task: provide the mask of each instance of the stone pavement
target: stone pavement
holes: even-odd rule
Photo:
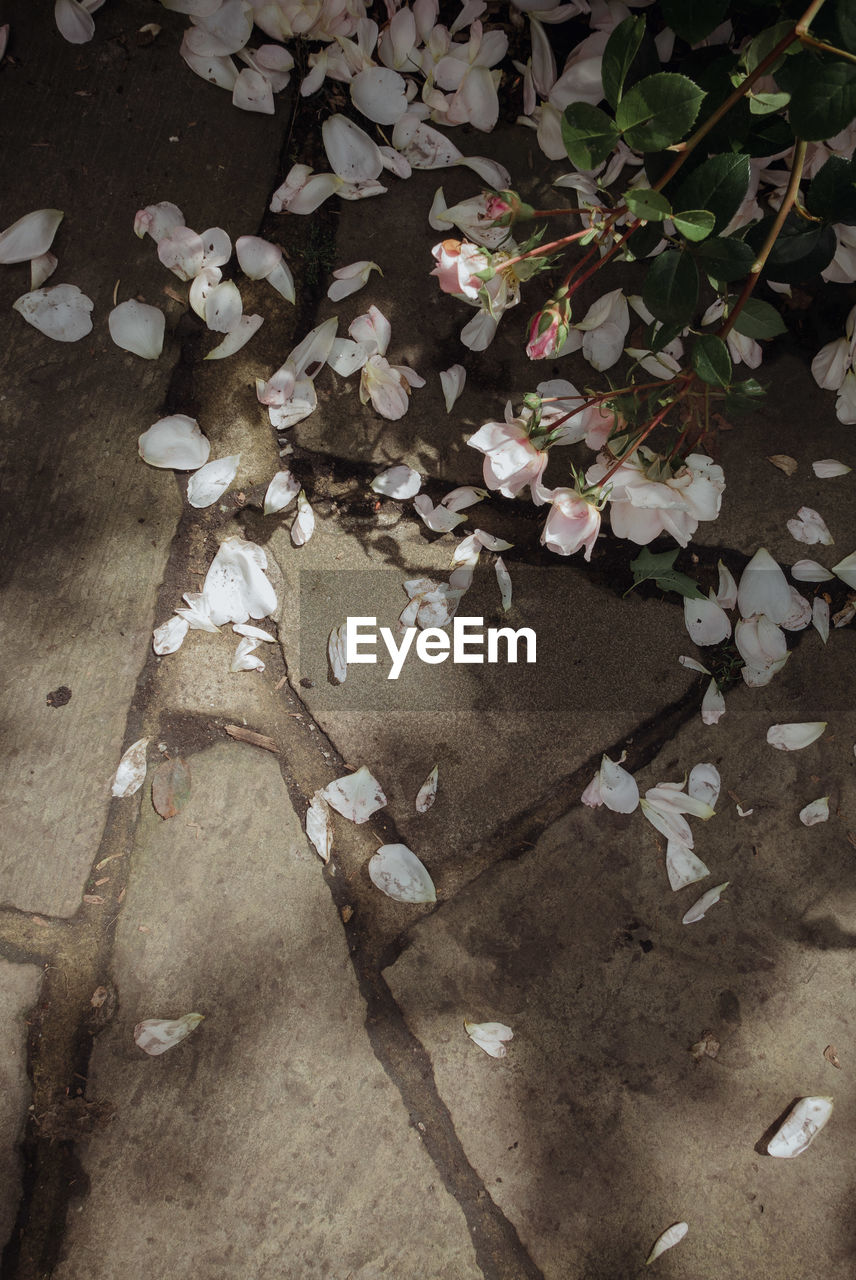
[[[852,1263],[856,1038],[850,954],[856,942],[855,628],[797,634],[789,665],[765,690],[731,689],[723,721],[705,728],[697,715],[704,684],[676,660],[693,649],[677,599],[645,586],[624,599],[632,550],[603,536],[589,565],[545,556],[527,503],[484,502],[469,522],[512,540],[513,625],[536,629],[538,663],[493,669],[410,665],[391,683],[383,666],[353,668],[343,687],[327,682],[326,634],[351,614],[395,625],[408,577],[447,573],[455,535],[430,536],[407,504],[375,499],[366,486],[381,466],[406,460],[422,472],[433,499],[482,473],[465,437],[533,381],[513,312],[484,356],[467,353],[456,337],[469,314],[430,281],[427,206],[441,180],[450,201],[478,190],[467,171],[418,174],[386,196],[295,219],[266,212],[285,166],[317,144],[316,105],[282,95],[275,118],[241,113],[177,59],[183,16],[132,0],[99,10],[95,41],[70,47],[22,2],[9,6],[14,38],[0,72],[0,132],[15,180],[0,200],[0,225],[45,204],[63,209],[57,278],[75,282],[96,302],[93,334],[67,347],[36,334],[9,307],[28,287],[26,266],[2,268],[3,730],[6,765],[0,862],[0,1246],[9,1280],[276,1277],[298,1280],[618,1280],[639,1274],[653,1239],[674,1220],[690,1222],[688,1238],[656,1266],[685,1280],[845,1274]],[[810,461],[834,456],[856,468],[854,440],[810,377],[805,349],[784,341],[764,365],[768,402],[719,437],[728,484],[720,520],[704,527],[681,564],[709,584],[721,556],[735,573],[761,544],[786,565],[809,554],[830,564],[856,547],[852,476],[817,481]],[[319,527],[305,548],[291,546],[289,517],[262,517],[259,500],[281,457],[254,388],[315,322],[338,313],[341,330],[372,301],[392,319],[391,355],[427,378],[403,419],[390,424],[359,403],[355,380],[321,375],[318,412],[287,434]],[[298,307],[241,280],[246,309],[267,317],[255,339],[231,360],[203,365],[199,328],[148,241],[132,236],[134,211],[158,199],[176,202],[192,225],[276,238],[296,269]],[[229,671],[235,636],[192,632],[178,654],[155,658],[150,633],[201,580],[220,540],[237,532],[265,546],[280,605],[264,673]],[[694,828],[712,879],[671,894],[660,839],[642,818],[584,809],[578,799],[602,753],[625,750],[642,786],[680,777],[702,759],[717,764],[724,784],[716,818]],[[166,411],[197,415],[217,456],[243,453],[234,491],[201,513],[186,506],[183,477],[148,468],[137,458],[137,435]],[[390,802],[364,827],[336,819],[334,857],[325,869],[302,832],[314,790],[366,763]],[[168,822],[153,812],[149,781],[133,799],[111,800],[110,781],[124,746],[150,736],[149,761],[180,754],[192,771],[189,804]],[[372,886],[365,865],[380,843],[401,839],[421,856],[438,887],[436,907],[398,905]],[[169,336],[162,359],[148,365],[112,345],[105,323],[115,289],[163,307]],[[770,1160],[761,1139],[797,1095],[833,1094],[835,1115],[813,1149],[794,1164]],[[534,189],[550,179],[518,130],[460,135],[462,150],[497,156]],[[136,1022],[202,1012],[194,1034],[162,1058],[145,1057],[132,1042]],[[368,289],[335,307],[325,298],[329,267],[367,256],[385,268]],[[772,722],[828,720],[825,737],[801,754],[775,753],[763,740]],[[801,548],[784,525],[802,504],[819,508],[837,539],[834,548]],[[463,1020],[508,1022],[515,1034],[504,1060],[489,1059],[464,1035]],[[478,571],[467,611],[503,624],[491,567]],[[466,393],[447,417],[437,373],[457,361],[469,369]],[[679,918],[705,887],[728,880],[726,896],[701,923],[683,927]],[[441,774],[436,806],[418,817],[412,799],[435,762]],[[798,809],[829,792],[830,822],[805,829]],[[276,753],[228,738],[226,723],[267,734]],[[536,373],[587,381],[574,356]],[[688,1049],[708,1032],[721,1043],[717,1056],[695,1059]],[[138,43],[136,31],[154,18],[164,30],[153,44]],[[787,478],[765,459],[791,453],[799,470]]]

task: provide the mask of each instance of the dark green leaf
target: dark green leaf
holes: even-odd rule
[[[757,400],[765,394],[765,389],[754,379],[748,379],[742,382],[732,384],[723,402],[723,412],[728,415],[747,412],[757,409]]]
[[[644,346],[653,353],[657,353],[682,334],[684,326],[674,324],[668,325],[655,321],[645,329]]]
[[[747,74],[752,72],[773,50],[780,41],[793,30],[794,22],[782,21],[762,31],[750,41],[744,50],[741,57],[741,65]],[[767,74],[773,74],[781,65],[786,54],[782,54],[780,58],[768,68]]]
[[[624,198],[629,209],[636,217],[648,221],[661,221],[671,215],[671,206],[667,198],[659,192],[647,189],[635,188],[627,192]]]
[[[662,240],[662,230],[656,222],[638,227],[628,239],[625,250],[632,259],[636,260],[647,257]]]
[[[836,11],[836,20],[841,42],[848,51],[856,53],[856,11],[851,0],[837,0]]]
[[[674,30],[677,35],[691,45],[697,44],[710,34],[726,17],[730,0],[663,0],[661,7],[666,23]]]
[[[750,297],[742,309],[734,324],[734,329],[744,336],[756,339],[772,338],[786,332],[786,328],[777,310],[764,301]]]
[[[712,334],[705,334],[698,337],[692,350],[692,365],[698,376],[706,383],[721,387],[728,387],[732,376],[732,364],[727,346],[720,338]]]
[[[662,72],[647,77],[633,86],[621,100],[616,113],[616,122],[631,149],[643,152],[660,150],[682,139],[691,128],[697,116],[704,92],[685,76]]]
[[[847,62],[812,58],[799,75],[794,77],[789,86],[792,94],[789,112],[790,125],[799,138],[811,141],[823,141],[839,133],[856,117],[856,65]]]
[[[645,30],[645,18],[630,16],[616,26],[610,36],[603,54],[602,69],[602,81],[606,100],[614,111],[621,98],[626,77],[639,49]]]
[[[794,213],[788,216],[771,251],[764,268],[766,278],[785,283],[799,283],[818,275],[831,261],[837,246],[837,239],[832,227],[809,223]],[[774,214],[752,227],[747,234],[746,239],[756,252],[760,251],[773,224]]]
[[[701,164],[679,187],[673,196],[673,207],[679,211],[703,208],[712,212],[715,219],[714,231],[720,232],[725,228],[739,208],[748,191],[751,171],[748,156],[735,154],[715,156]]]
[[[809,213],[833,223],[839,222],[851,224],[856,223],[856,164],[833,155],[826,162],[811,182],[805,197],[805,206]]]
[[[713,279],[725,283],[745,277],[752,266],[755,256],[753,249],[741,240],[734,237],[722,238],[716,237],[707,240],[695,250],[696,261],[702,270]]]
[[[767,115],[782,110],[790,101],[790,93],[763,93],[750,93],[749,102],[750,112],[754,115]]]
[[[601,109],[582,102],[569,104],[563,115],[561,127],[563,141],[571,161],[579,170],[592,170],[606,160],[619,140],[619,131],[614,121]]]
[[[749,114],[751,127],[745,138],[741,149],[746,151],[752,157],[764,157],[788,150],[794,143],[794,134],[789,122],[782,116],[776,115],[758,116]]]
[[[674,568],[674,564],[678,554],[678,549],[661,553],[653,553],[645,546],[639,556],[629,564],[634,578],[634,587],[647,580],[654,580],[659,588],[665,591],[672,590],[683,596],[694,599],[706,599],[694,581]]]
[[[688,240],[695,242],[701,241],[708,237],[714,228],[715,222],[715,216],[710,210],[699,210],[685,211],[679,214],[675,214],[673,219],[676,230]]]
[[[650,266],[643,287],[643,301],[654,317],[667,323],[687,325],[692,319],[697,305],[699,284],[696,266],[689,254],[670,249],[657,257]]]

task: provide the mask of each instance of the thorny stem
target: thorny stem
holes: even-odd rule
[[[499,269],[503,271],[523,260],[533,257],[544,256],[570,243],[580,239],[589,233],[587,228],[544,245],[539,245],[534,248],[507,260],[501,263]]]
[[[763,247],[751,268],[741,292],[727,319],[720,328],[718,336],[724,340],[733,327],[740,313],[756,286],[768,257],[773,248],[785,221],[797,197],[806,154],[807,144],[804,140],[797,140],[789,183],[781,205]]]
[[[532,210],[532,218],[547,217],[569,214],[581,215],[589,212],[589,209],[569,208],[560,208],[556,209],[538,209]]]
[[[601,488],[612,478],[628,456],[635,452],[644,441],[664,419],[674,406],[687,392],[695,374],[684,376],[685,385],[678,393],[674,400],[661,410],[642,431],[616,461],[606,474],[598,483]]]
[[[578,409],[573,410],[576,413],[597,403],[637,391],[653,389],[667,384],[664,379],[639,384],[632,384],[605,392],[583,402]],[[542,397],[541,403],[546,404],[558,401],[567,401],[574,397],[562,396],[554,396],[550,397]]]

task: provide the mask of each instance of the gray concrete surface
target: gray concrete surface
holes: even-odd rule
[[[0,134],[17,178],[0,199],[0,224],[47,204],[67,211],[56,242],[61,277],[79,284],[95,301],[95,330],[83,343],[63,348],[26,327],[8,307],[28,287],[25,267],[2,268],[4,679],[1,695],[6,766],[0,863],[0,967],[14,1081],[0,1125],[6,1167],[0,1239],[10,1280],[261,1276],[339,1280],[613,1280],[637,1274],[656,1234],[684,1216],[691,1234],[657,1269],[686,1278],[841,1275],[852,1269],[853,999],[848,957],[854,938],[852,871],[856,824],[852,625],[822,644],[813,629],[794,638],[791,662],[767,690],[731,689],[725,719],[706,729],[697,714],[704,685],[676,659],[692,652],[678,601],[648,586],[622,600],[635,550],[603,537],[590,564],[548,558],[528,504],[483,503],[464,525],[507,536],[515,599],[508,623],[537,628],[539,664],[499,670],[407,667],[398,684],[364,666],[337,689],[326,680],[326,633],[353,611],[394,626],[413,572],[445,576],[455,538],[429,536],[404,503],[376,502],[366,486],[380,467],[404,460],[419,468],[433,497],[482,475],[466,436],[541,378],[594,381],[581,358],[528,365],[521,338],[541,293],[526,296],[484,357],[465,352],[456,335],[471,313],[430,279],[428,202],[441,182],[451,202],[479,188],[466,171],[417,174],[381,200],[327,207],[311,220],[267,214],[268,196],[294,158],[317,155],[318,102],[280,97],[275,118],[242,114],[178,61],[183,16],[135,0],[98,10],[93,44],[72,48],[22,2],[9,6],[14,39],[0,73]],[[830,455],[856,466],[851,437],[808,374],[808,349],[791,344],[770,359],[768,404],[717,437],[728,483],[721,520],[703,527],[681,565],[710,582],[720,553],[734,571],[761,544],[787,564],[806,555],[830,564],[856,547],[852,477],[817,482],[809,462]],[[291,514],[263,518],[260,498],[281,457],[254,388],[317,320],[338,310],[343,327],[373,302],[392,318],[390,354],[428,379],[398,424],[359,404],[355,379],[318,378],[319,412],[289,432],[292,465],[314,503],[318,532],[302,550],[290,545]],[[202,364],[207,343],[149,242],[132,237],[135,209],[165,198],[179,204],[191,225],[263,234],[282,242],[296,272],[297,307],[242,281],[245,310],[264,313],[265,326],[234,360]],[[178,654],[155,658],[150,633],[202,579],[221,539],[238,532],[266,546],[280,605],[264,674],[229,671],[235,635],[192,632]],[[672,896],[659,837],[643,818],[582,810],[578,798],[601,752],[622,750],[645,786],[712,759],[724,777],[718,815],[696,833],[712,879]],[[136,456],[137,435],[167,410],[197,415],[216,455],[243,453],[233,492],[203,513],[186,508],[184,478],[146,468]],[[312,792],[361,763],[379,776],[390,804],[360,828],[335,818],[334,860],[324,869],[302,834]],[[111,804],[108,787],[122,747],[141,736],[190,762],[190,804],[167,823],[153,814],[150,789]],[[799,1093],[833,1093],[834,1119],[809,1153],[789,1165],[766,1157],[759,1140]],[[436,879],[438,906],[397,904],[372,886],[366,864],[381,842],[408,841]],[[165,308],[165,354],[151,367],[112,346],[105,325],[114,290]],[[461,149],[501,157],[539,199],[561,166],[542,166],[523,132],[459,133]],[[207,1018],[187,1041],[162,1058],[144,1058],[131,1037],[137,1020],[197,1010]],[[335,309],[325,297],[331,265],[374,257],[386,273]],[[764,745],[771,722],[828,719],[822,741],[790,757]],[[507,1021],[516,1032],[505,1060],[490,1060],[464,1036],[463,1018]],[[800,504],[818,507],[833,529],[835,548],[803,548],[784,526]],[[485,555],[465,610],[501,625],[492,556]],[[730,878],[727,896],[699,925],[679,924],[695,893]],[[458,361],[470,372],[465,396],[445,415],[438,372]],[[417,819],[412,798],[434,762],[441,765],[436,806]],[[828,791],[833,815],[825,826],[800,827],[798,809]],[[228,740],[227,723],[269,735],[276,753]],[[708,1029],[722,1042],[718,1057],[694,1062],[688,1048]],[[26,1086],[22,1022],[41,985]],[[560,484],[581,453],[556,451],[547,479]],[[764,460],[771,451],[794,454],[800,471],[788,479]],[[153,44],[137,43],[137,28],[156,19],[164,30]],[[822,1057],[835,1044],[840,1071]]]
[[[36,965],[10,963],[0,959],[0,1090],[0,1238],[5,1243],[12,1231],[17,1213],[20,1190],[21,1162],[18,1144],[22,1135],[24,1118],[30,1101],[30,1091],[26,1068],[27,1016],[38,995],[40,971]]]

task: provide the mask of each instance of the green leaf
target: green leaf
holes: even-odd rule
[[[686,76],[662,72],[645,78],[632,87],[619,103],[616,113],[616,123],[630,148],[643,152],[660,150],[681,140],[693,125],[705,93]]]
[[[710,34],[726,17],[730,0],[662,0],[662,12],[668,26],[672,28],[679,37],[691,45],[697,44]]]
[[[744,336],[756,339],[765,339],[774,337],[786,332],[786,328],[777,310],[768,303],[761,300],[750,297],[742,309],[734,324],[734,329]]]
[[[838,222],[852,224],[856,221],[856,163],[832,155],[812,180],[805,197],[805,206],[809,213],[833,223]]]
[[[787,93],[759,93],[755,94],[750,92],[749,102],[750,112],[754,115],[766,115],[780,110],[787,106],[791,99],[791,95]]]
[[[808,223],[803,218],[791,212],[786,220],[768,257],[764,269],[766,278],[785,283],[799,283],[818,275],[833,258],[837,245],[837,239],[832,227]],[[757,252],[761,249],[772,226],[775,215],[771,215],[749,229],[745,239]]]
[[[732,363],[727,346],[720,338],[712,334],[702,334],[695,342],[692,353],[692,364],[695,371],[702,381],[714,386],[727,387],[730,383],[732,375]]]
[[[715,218],[714,230],[719,233],[726,227],[740,206],[748,192],[751,172],[748,156],[740,154],[715,156],[698,166],[673,195],[673,207],[679,211],[703,208],[712,212]]]
[[[697,268],[691,256],[676,250],[669,250],[657,257],[648,271],[643,288],[643,301],[653,316],[666,323],[686,325],[692,320],[697,305],[699,285]]]
[[[715,216],[711,211],[702,209],[687,211],[674,215],[673,219],[676,230],[689,240],[693,242],[698,242],[707,238],[715,227]]]
[[[781,40],[793,30],[793,22],[783,21],[762,31],[752,39],[744,50],[741,57],[741,65],[747,74],[751,73],[772,51]],[[767,74],[773,74],[782,64],[785,54],[768,68]]]
[[[629,564],[634,577],[633,588],[647,580],[653,580],[662,591],[673,591],[690,599],[706,599],[694,581],[686,575],[673,568],[678,554],[678,549],[661,553],[653,553],[645,546],[639,556]]]
[[[610,36],[603,54],[602,69],[602,81],[606,100],[614,110],[620,102],[625,81],[630,68],[638,52],[646,27],[645,18],[630,16],[616,26]]]
[[[723,238],[716,237],[706,240],[695,252],[696,262],[704,272],[716,281],[726,283],[746,277],[756,257],[752,248],[741,240],[734,237]]]
[[[836,11],[836,20],[842,45],[850,52],[856,52],[856,13],[851,0],[837,0]]]
[[[569,104],[564,112],[561,126],[562,138],[571,162],[580,170],[591,171],[607,159],[619,140],[620,133],[614,121],[601,109],[582,102]]]
[[[657,223],[649,223],[636,229],[629,238],[625,246],[625,252],[631,260],[636,260],[645,258],[655,249],[662,239],[662,230]]]
[[[807,59],[807,65],[788,82],[792,95],[789,112],[790,125],[798,137],[808,141],[823,141],[837,134],[851,122],[856,114],[856,65],[842,61],[829,61],[818,58]]]
[[[752,411],[757,409],[757,400],[765,395],[765,388],[752,378],[739,383],[733,383],[729,389],[723,401],[723,412],[727,415]]]
[[[653,190],[636,188],[627,192],[624,198],[629,209],[635,216],[646,221],[661,221],[672,214],[671,206],[667,198],[659,192]]]

